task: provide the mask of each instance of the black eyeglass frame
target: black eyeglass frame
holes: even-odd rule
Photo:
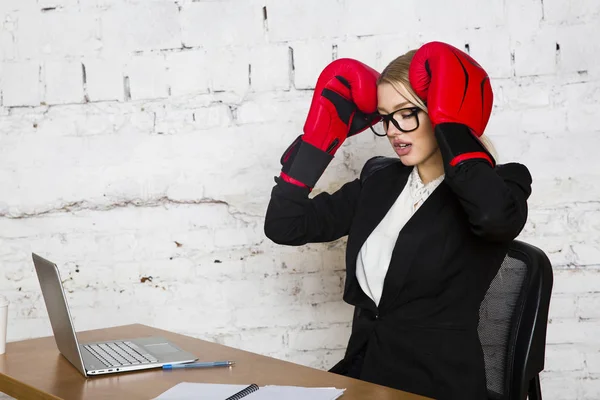
[[[392,122],[395,128],[402,132],[407,133],[411,132],[419,128],[420,122],[418,116],[419,112],[422,111],[419,107],[406,107],[394,111],[388,114],[382,114],[376,113],[377,117],[381,118],[381,120],[384,124],[385,134],[382,135],[377,133],[373,128],[373,126],[370,127],[371,130],[376,136],[383,137],[387,136],[387,132],[389,128],[389,122]],[[410,130],[406,130],[400,127],[399,123],[395,120],[394,115],[398,112],[409,110],[412,112],[406,117],[416,117],[416,127]]]

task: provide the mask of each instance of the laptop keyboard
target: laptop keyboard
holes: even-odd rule
[[[94,355],[107,367],[113,367],[134,365],[159,362],[158,360],[140,347],[129,341],[124,341],[122,342],[115,342],[96,344],[84,345],[84,347]]]

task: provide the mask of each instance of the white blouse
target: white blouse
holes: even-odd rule
[[[357,258],[356,273],[357,279],[362,289],[378,306],[381,298],[385,276],[388,270],[394,248],[400,231],[416,211],[444,179],[444,174],[425,185],[419,176],[417,168],[413,167],[403,190],[385,216],[363,244]]]

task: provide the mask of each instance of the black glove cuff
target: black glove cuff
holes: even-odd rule
[[[457,123],[440,123],[435,128],[435,135],[445,164],[452,167],[456,167],[468,161],[484,161],[488,163],[493,167],[495,166],[495,161],[493,157],[485,147],[466,125]]]
[[[288,148],[281,159],[282,168],[282,172],[312,188],[316,185],[316,183],[323,173],[333,158],[333,156],[307,143],[301,139],[300,135]]]

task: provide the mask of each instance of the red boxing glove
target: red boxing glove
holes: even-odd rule
[[[283,167],[280,177],[284,180],[293,184],[312,188],[346,138],[361,132],[379,120],[373,116],[377,106],[377,86],[378,72],[357,60],[345,58],[333,61],[320,73],[314,92],[310,109],[304,127],[304,134],[300,136],[291,144],[282,157],[281,162]]]
[[[486,72],[471,56],[448,44],[440,42],[431,42],[424,45],[415,53],[409,69],[410,84],[417,94],[427,105],[429,117],[436,130],[436,136],[439,142],[447,141],[451,148],[450,154],[452,158],[449,162],[453,166],[470,159],[483,159],[494,165],[493,158],[477,138],[483,134],[491,113],[493,101],[493,94],[489,78]],[[454,138],[437,131],[469,131],[472,135],[453,133]]]
[[[316,85],[310,109],[305,123],[303,140],[324,151],[333,155],[347,137],[362,132],[370,126],[365,120],[364,116],[375,112],[377,107],[377,80],[380,74],[370,67],[356,60],[350,59],[339,59],[329,64],[322,72],[319,77]],[[357,111],[359,111],[360,123],[353,124]]]
[[[442,42],[432,42],[424,45],[415,53],[408,72],[411,85],[417,94],[427,105],[429,116],[434,126],[440,123],[451,122],[467,125],[478,137],[483,134],[491,113],[493,101],[493,94],[488,75],[482,67],[470,56],[457,48]]]

